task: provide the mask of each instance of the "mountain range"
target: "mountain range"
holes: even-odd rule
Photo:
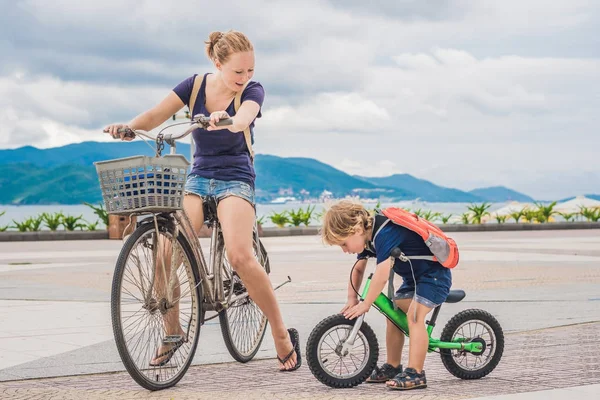
[[[312,158],[285,158],[272,155],[258,154],[254,160],[257,174],[256,187],[257,201],[267,202],[279,196],[286,195],[317,198],[324,190],[330,191],[334,197],[343,197],[347,195],[357,195],[363,198],[378,198],[390,201],[417,199],[430,202],[501,202],[509,200],[532,202],[531,197],[504,187],[492,187],[477,189],[468,192],[440,186],[407,174],[398,174],[386,177],[369,177],[353,176]],[[142,141],[124,142],[86,142],[41,150],[30,146],[7,150],[0,150],[0,204],[78,204],[82,202],[99,202],[101,198],[95,168],[92,162],[138,155],[153,155],[155,150]],[[189,158],[189,145],[180,143],[177,152]]]

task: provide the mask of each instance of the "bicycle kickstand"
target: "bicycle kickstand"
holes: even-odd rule
[[[292,277],[288,276],[288,279],[282,283],[277,286],[273,289],[274,291],[277,290],[283,286],[289,283],[291,283],[291,278]]]

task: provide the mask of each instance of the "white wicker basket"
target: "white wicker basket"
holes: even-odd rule
[[[95,163],[106,209],[109,214],[126,214],[144,212],[166,212],[182,209],[183,205],[184,189],[189,163],[183,155],[166,155],[162,157],[137,156],[105,161]]]

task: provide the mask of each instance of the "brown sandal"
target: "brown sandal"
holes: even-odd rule
[[[390,380],[395,376],[402,373],[402,365],[399,365],[399,367],[393,367],[391,364],[385,363],[380,368],[376,366],[375,368],[365,382],[368,383],[384,383]]]
[[[417,373],[415,369],[411,368],[406,368],[403,373],[397,375],[386,383],[386,385],[389,389],[396,390],[402,390],[423,389],[427,387],[427,383],[424,369],[421,373]]]

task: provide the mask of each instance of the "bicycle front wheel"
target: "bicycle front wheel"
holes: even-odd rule
[[[263,340],[267,325],[267,318],[252,299],[247,294],[247,290],[240,278],[231,266],[226,256],[225,249],[223,249],[223,279],[225,299],[236,297],[241,299],[231,303],[228,308],[222,311],[219,315],[222,334],[227,348],[232,357],[239,362],[245,363],[251,360],[257,353]],[[266,272],[270,274],[270,266],[267,253],[260,239],[254,239],[254,254],[259,263]]]
[[[141,225],[127,240],[117,261],[112,287],[111,308],[114,336],[119,354],[127,371],[138,384],[149,390],[161,390],[175,385],[183,376],[191,364],[199,339],[202,291],[192,250],[189,244],[182,234],[175,236],[175,230],[172,224],[166,221],[158,221],[158,233],[153,223]]]

